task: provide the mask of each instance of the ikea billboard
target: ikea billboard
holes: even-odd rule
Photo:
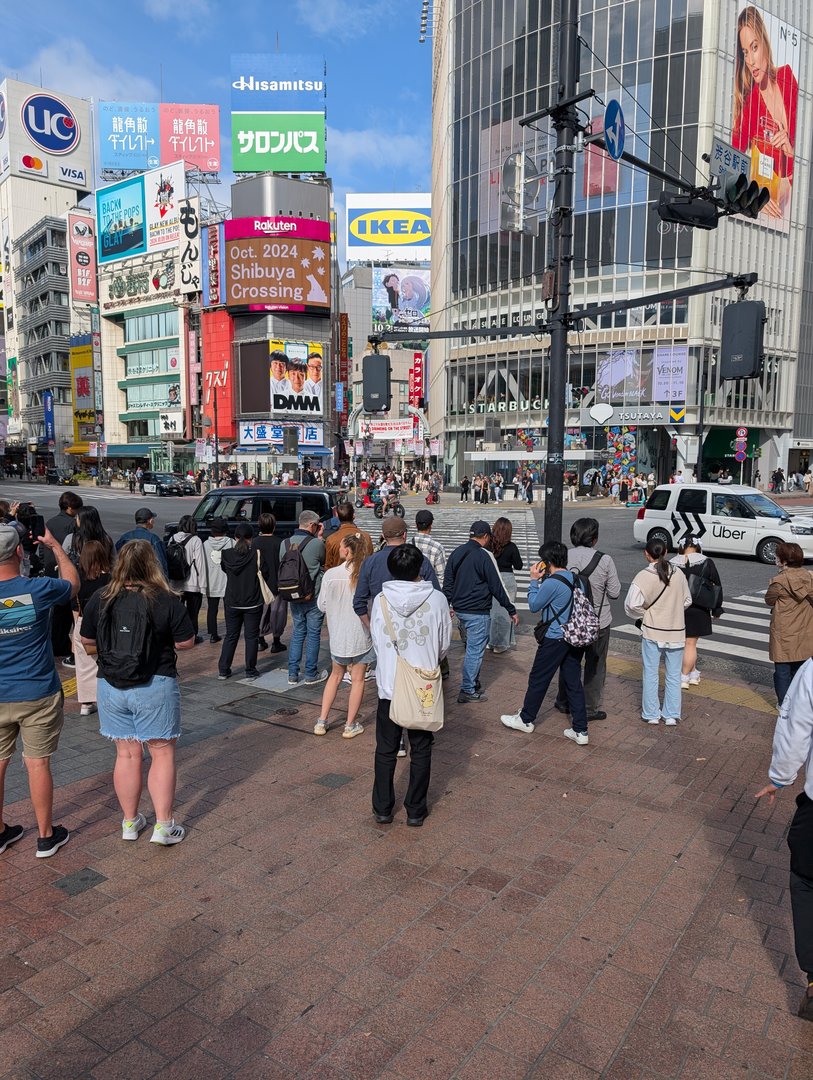
[[[347,261],[388,261],[429,262],[431,255],[431,197],[429,193],[383,193],[369,194],[351,193],[346,196],[347,234]]]

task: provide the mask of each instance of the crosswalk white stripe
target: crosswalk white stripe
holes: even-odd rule
[[[740,615],[730,615],[726,612],[715,624],[715,627],[721,624],[724,625],[732,623],[738,626],[746,625],[764,627],[768,626],[768,620],[748,618]]]
[[[726,612],[739,612],[746,613],[750,615],[762,615],[766,621],[770,620],[771,610],[763,601],[761,607],[755,606],[748,606],[741,604],[734,603],[724,599],[723,605]]]
[[[766,652],[753,649],[719,640],[713,636],[709,638],[700,638],[698,642],[698,648],[705,652],[730,655],[766,664],[768,660]],[[612,627],[613,631],[634,636],[640,637],[640,631],[630,623]],[[745,637],[753,637],[746,633]]]

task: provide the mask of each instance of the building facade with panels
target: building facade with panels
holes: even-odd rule
[[[766,303],[765,366],[760,379],[721,383],[718,364],[722,312],[735,291],[655,304],[582,322],[569,338],[566,467],[582,474],[607,462],[667,477],[676,467],[690,473],[697,460],[701,397],[705,414],[704,467],[740,471],[732,449],[737,426],[750,429],[743,478],[766,481],[774,467],[805,466],[813,443],[813,356],[799,329],[812,298],[804,270],[807,260],[812,116],[811,9],[801,0],[774,0],[765,8],[722,0],[581,0],[580,92],[593,87],[597,98],[582,103],[581,117],[591,133],[602,130],[604,103],[617,97],[625,114],[628,150],[698,185],[721,168],[761,169],[770,176],[773,201],[757,222],[726,217],[712,233],[664,224],[655,211],[663,183],[588,146],[576,160],[572,307],[687,287],[730,272],[757,271],[760,281],[749,295]],[[464,337],[436,344],[428,391],[433,435],[443,434],[449,480],[483,467],[513,469],[522,453],[542,455],[546,442],[549,337],[534,326],[549,315],[542,296],[543,273],[552,260],[547,173],[554,141],[549,120],[521,129],[518,120],[548,105],[556,94],[558,5],[551,0],[437,0],[434,6],[433,71],[433,330],[465,330],[472,327],[528,326],[525,334],[489,342]],[[759,31],[773,50],[772,76],[783,97],[778,124],[759,103],[746,73],[738,77],[739,19]],[[527,190],[531,210],[522,233],[504,229],[512,212],[502,167],[509,155],[524,151],[541,180]],[[599,402],[613,407],[609,419],[593,420],[588,410]],[[767,144],[785,122],[779,151]],[[738,154],[725,150],[712,156],[714,137]]]

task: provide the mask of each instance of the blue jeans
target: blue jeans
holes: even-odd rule
[[[681,668],[684,649],[684,645],[669,645],[642,637],[643,685],[642,718],[646,720],[681,719]],[[665,687],[662,709],[659,700],[659,670],[661,654],[664,658],[665,670]]]
[[[289,603],[293,626],[288,655],[288,671],[289,679],[298,680],[304,642],[305,658],[305,679],[313,679],[317,677],[321,632],[325,614],[318,609],[316,599],[302,603]]]
[[[793,662],[778,662],[774,663],[774,670],[773,681],[778,704],[781,705],[793,679],[801,666],[806,662],[803,660]]]
[[[462,672],[461,691],[471,694],[475,692],[475,686],[478,679],[482,662],[489,636],[490,624],[490,613],[468,613],[455,611],[456,614],[466,633],[466,648]]]

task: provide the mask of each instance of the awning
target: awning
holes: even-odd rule
[[[78,444],[66,448],[65,453],[69,455],[84,456],[89,456],[89,444]]]
[[[104,452],[101,456],[105,458],[145,457],[149,456],[150,451],[160,449],[164,444],[159,443],[117,444],[110,444],[108,443]]]

